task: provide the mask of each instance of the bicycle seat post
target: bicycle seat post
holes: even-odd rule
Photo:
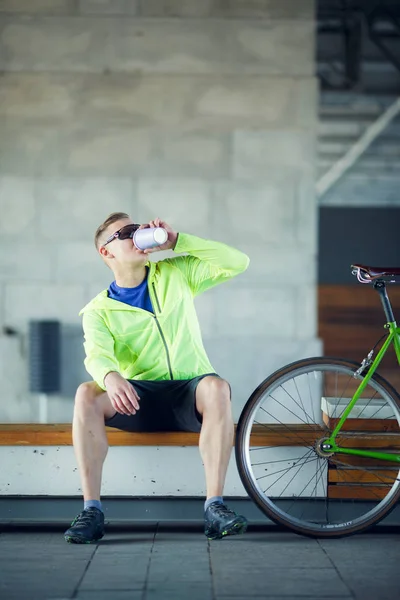
[[[386,286],[384,280],[376,280],[373,284],[374,289],[376,289],[379,294],[385,314],[388,323],[394,323],[395,320],[391,304],[386,290]]]

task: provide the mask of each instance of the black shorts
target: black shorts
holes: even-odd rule
[[[171,380],[149,381],[136,380],[130,381],[140,398],[139,404],[140,408],[134,415],[123,415],[117,412],[112,418],[105,420],[105,426],[112,427],[125,431],[138,432],[176,431],[200,432],[202,422],[202,418],[195,405],[195,394],[198,383],[206,376],[219,376],[215,373],[210,373],[187,380]]]

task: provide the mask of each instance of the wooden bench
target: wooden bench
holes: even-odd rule
[[[346,455],[341,455],[328,463],[328,496],[333,499],[378,499],[387,493],[388,486],[396,477],[400,467],[392,463],[369,459],[367,464],[363,458]],[[72,424],[0,424],[0,446],[72,446]],[[312,446],[317,438],[323,436],[326,430],[321,426],[301,424],[291,427],[291,432],[283,425],[254,426],[250,441],[251,447],[266,446]],[[136,433],[125,432],[112,428],[106,428],[109,446],[196,446],[199,442],[199,433],[176,432]],[[355,444],[354,437],[348,441],[342,436],[340,442],[347,446],[388,450],[388,445],[394,451],[400,452],[400,434],[389,430],[385,433],[379,433],[380,422],[373,429],[370,421],[367,427],[373,435],[370,440],[362,439]],[[361,423],[355,423],[351,430],[360,432],[366,427]],[[371,471],[363,471],[360,466],[372,467]],[[344,435],[352,435],[347,430]],[[335,460],[340,461],[340,465],[335,464]]]

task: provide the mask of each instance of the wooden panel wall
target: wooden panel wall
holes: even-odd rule
[[[319,313],[319,336],[324,342],[324,355],[348,358],[361,362],[379,339],[386,331],[383,327],[385,323],[385,318],[379,295],[371,285],[364,284],[352,285],[320,284],[318,289]],[[382,362],[378,372],[390,381],[400,395],[400,367],[397,362],[394,350],[390,349]],[[387,289],[397,323],[400,324],[400,285],[387,284]]]

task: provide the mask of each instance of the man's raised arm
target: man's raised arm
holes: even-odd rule
[[[250,260],[248,256],[239,250],[220,242],[208,240],[192,235],[179,232],[174,251],[178,253],[186,252],[189,256],[182,256],[169,260],[182,271],[194,295],[198,295],[208,289],[226,281],[245,271],[248,267]]]

